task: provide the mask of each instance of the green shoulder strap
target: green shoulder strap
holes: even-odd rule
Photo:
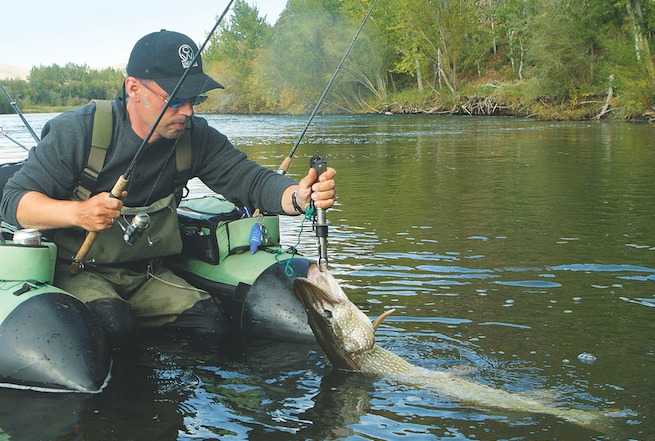
[[[111,143],[113,132],[113,114],[111,101],[107,100],[91,100],[96,104],[96,108],[94,116],[91,147],[87,163],[81,175],[77,186],[74,192],[75,197],[80,200],[85,200],[89,198],[95,186],[99,174],[104,164],[106,153]]]
[[[112,102],[108,100],[92,100],[96,105],[93,124],[91,148],[87,163],[81,175],[77,186],[74,192],[75,197],[81,201],[89,198],[95,187],[99,175],[103,167],[107,151],[111,145],[113,133],[113,120]],[[175,185],[175,193],[180,198],[191,174],[192,161],[190,129],[191,125],[189,120],[187,126],[176,146],[176,165],[177,173]]]

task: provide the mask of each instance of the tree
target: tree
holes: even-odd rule
[[[71,62],[62,67],[56,64],[49,66],[32,67],[27,81],[15,80],[6,83],[17,93],[15,99],[22,100],[30,107],[70,107],[82,105],[93,99],[113,99],[119,95],[124,77],[122,72],[111,67],[100,71],[91,69],[85,65],[76,65]]]
[[[217,61],[229,61],[239,66],[249,68],[248,64],[255,58],[257,51],[261,49],[270,35],[270,27],[264,18],[259,17],[259,9],[255,6],[251,6],[244,0],[236,0],[233,10],[235,14],[220,24],[218,30],[210,40],[210,44],[202,58],[208,62]]]
[[[422,90],[429,84],[435,90],[444,87],[455,93],[462,78],[479,73],[482,60],[490,50],[492,43],[489,31],[482,26],[482,18],[476,2],[469,0],[399,0],[386,5],[388,25],[387,29],[388,35],[387,39],[397,53],[393,71],[414,77],[417,89]]]
[[[340,92],[336,90],[335,94],[340,94],[343,102],[353,101],[344,95],[353,93],[360,105],[367,107],[366,100],[371,94],[378,100],[384,99],[387,95],[388,81],[388,73],[390,69],[389,58],[390,51],[384,40],[384,27],[385,21],[382,8],[377,5],[372,9],[374,0],[339,0],[339,15],[352,26],[352,35],[347,36],[355,38],[355,34],[370,11],[372,12],[358,36],[340,73],[340,84],[351,83],[351,88],[342,87]],[[344,35],[344,41],[347,35]]]
[[[273,29],[272,40],[260,59],[260,77],[265,86],[275,91],[278,98],[276,109],[283,112],[306,112],[313,108],[328,83],[351,41],[359,24],[354,25],[350,18],[342,14],[340,8],[341,0],[290,0]],[[344,97],[352,92],[353,83],[345,82],[341,75],[329,94],[334,105],[336,96]]]
[[[523,76],[525,60],[525,42],[530,38],[531,34],[529,19],[537,14],[539,0],[503,0],[498,2],[494,7],[490,7],[491,11],[491,19],[493,26],[494,50],[496,50],[496,42],[500,42],[500,47],[505,47],[504,42],[507,46],[503,52],[507,54],[507,58],[510,62],[511,69],[516,78],[523,80]]]
[[[253,80],[256,60],[264,45],[270,38],[271,28],[263,17],[259,17],[259,12],[257,8],[249,5],[245,0],[236,0],[234,8],[234,15],[220,25],[217,33],[211,38],[209,47],[203,57],[205,64],[210,65],[209,69],[227,89],[217,95],[215,107],[229,108],[233,111],[256,111],[261,109],[261,94]]]
[[[538,14],[534,14],[528,19],[528,23],[531,35],[526,41],[527,53],[531,67],[530,75],[539,79],[544,92],[560,100],[571,98],[573,92],[593,83],[593,74],[595,37],[588,27],[580,25],[589,19],[584,3],[564,2],[557,0],[545,0]]]
[[[625,4],[627,14],[631,27],[633,35],[635,48],[635,53],[637,61],[643,65],[651,80],[655,80],[655,67],[651,53],[650,46],[645,31],[652,30],[647,28],[655,21],[652,14],[655,14],[655,8],[645,4],[646,8],[642,7],[640,0],[627,0]],[[644,15],[644,9],[646,10],[646,14],[651,13],[648,15]],[[650,16],[650,21],[645,18]]]
[[[18,107],[22,109],[27,106],[29,106],[29,101],[26,101],[29,85],[26,81],[18,79],[11,79],[7,80],[2,80],[2,84],[13,100],[17,103]],[[3,93],[0,96],[0,114],[10,114],[15,112],[9,101]]]

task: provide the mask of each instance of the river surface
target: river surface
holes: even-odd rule
[[[480,408],[392,380],[332,370],[318,346],[261,341],[197,341],[149,335],[138,349],[115,353],[112,380],[100,395],[58,394],[0,390],[0,431],[17,440],[156,440],[227,439],[278,440],[296,439],[557,440],[655,439],[655,126],[620,122],[584,122],[558,123],[509,118],[379,115],[375,116],[317,116],[300,146],[289,174],[297,179],[307,170],[310,156],[320,154],[337,170],[338,202],[330,211],[329,266],[353,302],[373,318],[391,307],[398,310],[377,330],[377,343],[417,365],[434,370],[463,367],[470,379],[493,387],[550,400],[554,405],[619,412],[602,433],[547,416]],[[305,117],[271,116],[208,116],[208,120],[259,163],[276,170],[306,123]],[[2,115],[0,125],[6,134],[28,146],[34,143],[16,115]],[[26,153],[5,137],[0,137],[0,162],[22,158]],[[300,230],[300,218],[283,218],[284,244],[294,245]],[[316,238],[305,228],[299,248],[308,257],[316,256]],[[50,115],[25,115],[38,132]],[[192,194],[203,194],[202,185],[193,185]]]

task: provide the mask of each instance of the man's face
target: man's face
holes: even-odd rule
[[[127,108],[131,124],[136,133],[142,138],[146,137],[164,107],[169,96],[167,92],[159,86],[156,82],[148,80],[140,80],[130,76],[126,81],[126,91],[130,97]],[[149,142],[155,142],[162,138],[171,139],[177,139],[183,130],[188,119],[194,114],[194,110],[189,100],[185,100],[181,106],[176,108],[168,106]]]

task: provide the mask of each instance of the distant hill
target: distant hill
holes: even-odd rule
[[[9,64],[0,63],[0,79],[26,79],[30,71],[29,69],[8,65]]]

